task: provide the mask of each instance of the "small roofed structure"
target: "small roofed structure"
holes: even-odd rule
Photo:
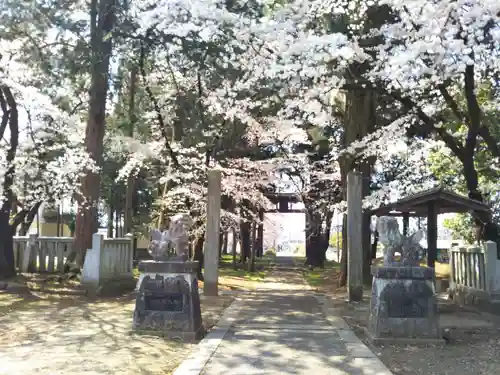
[[[295,193],[275,192],[270,192],[268,191],[263,193],[272,203],[276,205],[276,209],[270,210],[265,211],[270,212],[288,213],[297,212],[301,213],[305,211],[302,209],[292,209],[292,204],[302,202],[299,194]]]
[[[437,215],[447,213],[462,213],[487,212],[491,209],[484,203],[447,190],[440,186],[438,187],[423,191],[402,199],[390,204],[384,205],[371,211],[371,215],[382,216],[399,216],[403,217],[403,233],[407,235],[409,223],[409,217],[427,217],[427,266],[434,267],[437,256]]]

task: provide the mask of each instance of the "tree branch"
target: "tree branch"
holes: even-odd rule
[[[26,217],[33,218],[37,213],[42,203],[43,202],[37,202],[36,204],[32,206],[29,210],[24,209],[15,215],[11,222],[11,227],[14,229],[24,221]]]
[[[167,151],[170,157],[175,168],[178,169],[180,168],[180,164],[175,153],[171,147],[166,130],[166,126],[164,122],[160,107],[157,100],[147,82],[145,67],[146,45],[142,40],[141,44],[139,65],[145,88],[147,94],[152,103],[155,110],[158,123],[159,123],[160,131],[164,139],[164,144]],[[146,34],[146,38],[148,37],[150,30]]]
[[[463,121],[467,123],[468,126],[470,124],[470,120],[466,113],[465,113],[461,110],[456,102],[453,98],[448,91],[446,85],[442,84],[438,86],[438,88],[446,103],[450,108],[455,116],[459,121]]]
[[[486,144],[488,149],[495,157],[499,157],[500,159],[500,148],[498,144],[496,139],[491,134],[488,127],[486,126],[481,126],[479,130],[479,135],[482,137]]]
[[[419,119],[423,122],[426,128],[425,130],[429,133],[436,132],[446,144],[461,161],[464,157],[464,149],[462,145],[458,143],[454,137],[444,128],[440,127],[436,127],[436,121],[426,114],[414,101],[398,92],[394,90],[390,92],[385,92],[385,94],[392,97],[399,102],[409,110],[413,110],[417,115]]]
[[[8,124],[8,123],[10,112],[8,109],[4,96],[1,90],[0,91],[0,107],[2,111],[2,119],[0,125],[0,139],[4,138],[5,131]]]

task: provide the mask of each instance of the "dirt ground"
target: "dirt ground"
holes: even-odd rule
[[[365,291],[365,299],[359,303],[348,303],[346,289],[338,287],[338,272],[332,269],[323,271],[324,278],[313,278],[313,280],[324,280],[313,285],[317,291],[329,296],[340,313],[357,334],[395,375],[500,375],[500,317],[480,312],[471,308],[460,307],[441,296],[439,300],[440,322],[444,332],[445,344],[441,346],[429,345],[425,346],[403,345],[391,345],[374,347],[367,339],[364,332],[368,321],[370,297],[369,286]]]
[[[139,335],[131,331],[132,317],[135,301],[132,293],[119,298],[91,298],[77,293],[69,284],[61,287],[41,288],[47,292],[36,292],[17,294],[0,293],[0,375],[38,374],[42,375],[77,374],[95,375],[102,374],[139,375],[137,374],[160,375],[170,374],[184,358],[188,356],[194,344],[186,344],[176,340],[170,340],[151,336]],[[219,297],[201,297],[202,316],[205,327],[209,329],[218,321],[224,310],[232,302],[233,296],[224,295]]]

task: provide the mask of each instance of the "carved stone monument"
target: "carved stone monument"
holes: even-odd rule
[[[150,251],[154,259],[141,262],[138,267],[141,274],[138,282],[136,302],[133,319],[133,326],[134,330],[149,332],[153,331],[168,337],[179,337],[186,341],[195,341],[203,337],[203,331],[197,275],[198,262],[187,261],[189,240],[188,232],[193,220],[186,214],[180,214],[172,217],[168,231],[155,233],[152,237]],[[177,255],[175,259],[169,260],[168,245],[173,245]]]
[[[396,218],[380,217],[377,226],[380,241],[385,247],[384,262],[383,266],[372,266],[373,280],[370,315],[367,333],[370,339],[376,344],[401,342],[416,343],[443,343],[440,327],[434,283],[435,273],[434,268],[422,267],[418,264],[423,256],[423,250],[419,244],[423,234],[419,231],[408,237],[404,237],[399,231],[399,226]],[[400,261],[395,261],[394,256],[397,251],[402,255]]]
[[[203,332],[198,284],[196,273],[198,266],[198,262],[186,261],[162,261],[148,260],[140,263],[139,268],[141,272],[138,287],[135,308],[133,318],[133,329],[141,331],[154,331],[168,337],[179,337],[186,341],[195,341],[203,337]]]

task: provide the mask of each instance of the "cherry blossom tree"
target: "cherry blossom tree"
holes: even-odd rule
[[[3,234],[0,244],[0,274],[8,277],[15,274],[13,250],[13,238],[19,225],[24,224],[29,225],[37,213],[42,202],[74,197],[80,191],[78,181],[87,170],[94,170],[94,165],[89,160],[81,141],[82,127],[78,118],[70,115],[54,105],[50,97],[43,94],[35,87],[29,84],[34,81],[33,71],[19,60],[18,45],[6,44],[2,42],[0,81],[0,105],[1,113],[0,134],[2,154],[0,152],[0,196],[1,200],[0,219],[0,229]]]

